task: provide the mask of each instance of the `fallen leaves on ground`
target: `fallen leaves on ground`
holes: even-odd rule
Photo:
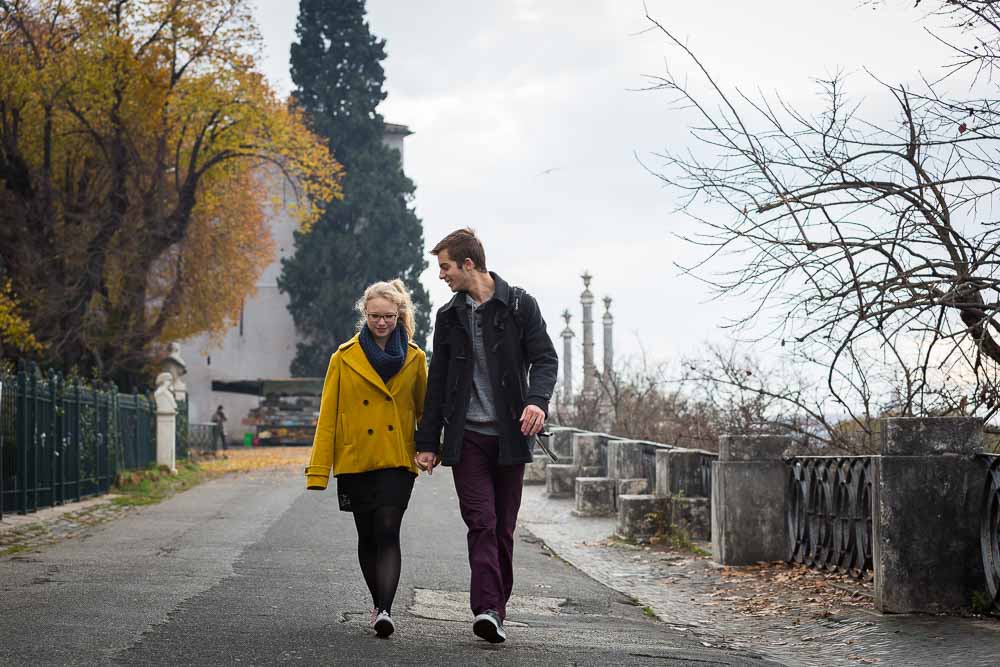
[[[213,456],[209,456],[198,460],[198,466],[212,474],[221,474],[270,470],[289,469],[304,470],[309,458],[310,448],[306,447],[256,447],[252,448],[230,449]]]
[[[722,579],[708,597],[718,597],[732,603],[732,608],[741,613],[757,615],[779,615],[794,612],[804,613],[815,618],[831,618],[836,610],[845,608],[872,607],[872,581],[859,580],[845,573],[818,571],[802,565],[782,562],[771,562],[742,567],[724,567],[719,570]]]

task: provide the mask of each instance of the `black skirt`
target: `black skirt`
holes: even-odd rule
[[[368,471],[361,473],[342,474],[337,476],[337,492],[340,510],[347,512],[369,512],[383,506],[393,506],[407,508],[416,475],[406,468],[398,467]]]

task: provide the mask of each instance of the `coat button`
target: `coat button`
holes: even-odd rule
[[[394,426],[393,425],[389,425],[388,428],[389,431],[393,431],[394,430]]]
[[[367,431],[369,435],[373,435],[374,434],[374,430],[372,429],[368,429],[368,431]]]
[[[363,405],[366,405],[366,407],[369,403],[370,402],[366,399],[363,400]]]
[[[385,396],[385,400],[387,401],[391,401],[393,399],[389,396]]]

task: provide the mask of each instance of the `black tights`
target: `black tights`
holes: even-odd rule
[[[353,512],[358,534],[358,558],[363,575],[370,592],[376,609],[390,613],[392,604],[398,584],[401,570],[400,529],[404,508],[392,506],[382,506],[370,512]]]

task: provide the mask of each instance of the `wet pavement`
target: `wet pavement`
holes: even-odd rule
[[[972,666],[1000,666],[1000,623],[997,619],[915,615],[883,615],[874,611],[863,586],[845,586],[831,591],[820,575],[800,574],[801,570],[778,564],[771,568],[720,568],[704,557],[688,553],[656,551],[608,540],[617,526],[615,518],[584,518],[572,516],[573,500],[549,500],[540,486],[525,486],[520,523],[557,555],[600,582],[630,596],[647,606],[664,624],[707,647],[743,650],[749,649],[784,664],[822,667],[839,665]]]

